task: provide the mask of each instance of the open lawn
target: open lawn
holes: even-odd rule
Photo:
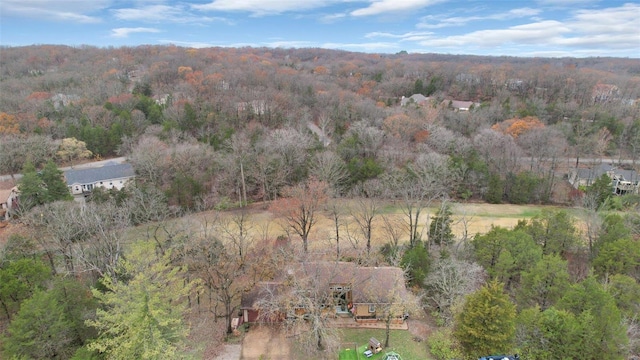
[[[385,348],[379,353],[372,356],[371,360],[383,359],[385,352],[393,351],[399,354],[404,360],[417,359],[431,359],[430,355],[428,352],[426,342],[419,341],[415,341],[411,332],[404,330],[391,330],[390,335],[390,344],[389,348]],[[343,341],[354,342],[358,344],[358,351],[359,359],[366,359],[362,353],[367,349],[369,338],[374,337],[384,345],[385,329],[341,329]]]
[[[358,351],[360,350],[356,349],[343,349],[339,354],[339,360],[359,360]]]

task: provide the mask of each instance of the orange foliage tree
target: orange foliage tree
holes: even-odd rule
[[[1,111],[0,116],[0,135],[5,134],[18,134],[20,131],[18,122],[15,116]]]
[[[533,129],[539,128],[543,128],[544,124],[535,116],[529,116],[522,118],[514,118],[505,120],[492,126],[493,130],[509,135],[515,138]]]
[[[299,235],[302,241],[304,253],[308,253],[308,238],[311,230],[317,220],[316,216],[321,207],[327,200],[327,183],[314,178],[310,178],[307,182],[285,188],[283,192],[284,198],[277,200],[271,205],[270,210],[277,216],[284,220],[287,228]]]

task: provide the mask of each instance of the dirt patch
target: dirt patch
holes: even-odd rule
[[[252,326],[245,335],[242,346],[241,360],[247,360],[277,359],[286,360],[291,359],[289,343],[282,331],[266,326],[261,325],[257,326]]]

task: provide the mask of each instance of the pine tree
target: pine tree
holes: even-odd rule
[[[71,344],[74,339],[71,328],[71,324],[67,318],[63,307],[51,292],[38,291],[30,298],[22,303],[20,310],[13,321],[9,325],[7,337],[3,339],[4,345],[4,354],[6,358],[35,359],[46,359],[69,358],[74,350]]]
[[[72,200],[73,198],[63,178],[63,174],[52,160],[49,160],[42,171],[42,179],[45,189],[43,202],[47,203],[62,200]]]
[[[494,280],[486,285],[476,292],[468,296],[461,312],[457,317],[455,326],[454,335],[462,346],[463,351],[470,359],[497,353],[507,353],[511,348],[515,332],[515,321],[516,313],[515,306],[510,300],[508,295],[504,292],[502,284]]]
[[[43,189],[43,184],[42,180],[36,171],[35,166],[29,160],[23,165],[22,176],[18,183],[18,187],[20,192],[19,199],[19,205],[21,210],[25,211],[44,203],[45,195]]]
[[[444,204],[437,212],[430,224],[428,236],[430,241],[438,245],[448,245],[453,242],[454,236],[451,226],[453,221],[451,217],[453,215],[449,204]]]

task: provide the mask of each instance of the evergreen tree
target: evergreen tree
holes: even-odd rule
[[[7,318],[11,319],[13,314],[18,310],[22,301],[30,297],[36,290],[40,289],[51,276],[51,270],[43,263],[39,259],[25,258],[4,262],[0,268],[0,304]]]
[[[44,191],[42,179],[36,171],[35,167],[29,160],[23,165],[22,176],[18,183],[18,187],[20,192],[19,201],[20,210],[26,211],[36,206],[43,204],[46,197]]]
[[[71,345],[74,339],[71,325],[66,316],[63,307],[51,292],[37,291],[31,298],[23,302],[19,311],[15,318],[10,324],[8,330],[8,336],[4,338],[4,355],[8,358],[48,359],[69,358],[75,350]]]
[[[540,215],[536,216],[525,229],[542,248],[544,255],[553,254],[558,254],[565,258],[567,253],[575,249],[580,242],[578,230],[575,225],[575,220],[569,213],[563,210],[557,211],[553,211],[543,210]]]
[[[504,193],[504,183],[498,174],[493,173],[489,175],[487,189],[484,197],[486,201],[493,204],[497,204],[501,203]]]
[[[623,350],[628,341],[620,310],[616,306],[615,300],[611,294],[605,291],[602,286],[592,275],[580,283],[576,284],[569,289],[558,303],[558,308],[569,311],[577,316],[593,316],[593,322],[592,327],[597,337],[585,345],[584,351],[590,354],[597,354],[598,358],[615,359],[623,359]]]
[[[431,263],[428,251],[421,242],[405,251],[401,260],[400,266],[408,272],[409,284],[413,286],[422,286],[426,277],[428,274]]]
[[[598,207],[602,206],[606,201],[613,193],[612,182],[610,177],[606,174],[603,174],[595,180],[592,185],[589,186],[586,191],[586,194],[592,196],[595,200]]]
[[[88,320],[87,324],[96,328],[99,333],[99,337],[88,345],[88,349],[104,354],[107,359],[169,359],[178,358],[188,333],[188,328],[182,320],[187,308],[187,296],[194,288],[195,284],[184,280],[184,269],[171,266],[169,254],[159,259],[149,259],[148,253],[154,253],[153,244],[139,244],[121,265],[118,278],[106,276],[101,280],[106,292],[94,288],[92,292],[102,306],[97,311],[95,320]]]
[[[571,285],[567,262],[557,255],[550,255],[540,259],[534,267],[527,271],[523,272],[521,285],[518,291],[519,306],[538,306],[541,310],[545,310],[556,303],[565,293]]]
[[[510,300],[508,295],[504,292],[502,284],[494,280],[484,286],[476,292],[468,296],[462,310],[457,317],[454,331],[454,335],[461,345],[464,353],[469,358],[476,358],[490,354],[510,352],[514,338],[516,313],[515,306]]]
[[[43,169],[41,175],[44,187],[44,203],[47,203],[62,200],[72,200],[73,198],[63,178],[63,172],[59,170],[55,163],[51,160],[49,160]]]
[[[589,350],[591,341],[595,341],[595,333],[593,329],[593,317],[588,312],[580,316],[576,316],[572,313],[552,307],[542,312],[537,306],[522,311],[518,317],[518,335],[517,344],[522,358],[531,360],[591,359],[601,358]]]
[[[428,235],[429,237],[429,241],[439,245],[448,245],[452,243],[454,239],[454,235],[451,226],[453,221],[451,217],[452,213],[451,208],[449,204],[444,204],[437,212],[430,223]]]

